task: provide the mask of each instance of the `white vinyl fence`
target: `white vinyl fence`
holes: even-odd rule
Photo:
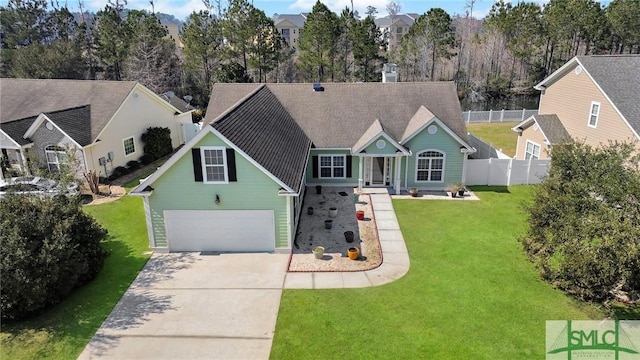
[[[490,159],[471,159],[467,160],[465,185],[489,185],[504,186],[524,184],[535,184],[540,183],[547,174],[550,166],[550,160],[526,160],[504,159],[488,158]]]
[[[533,115],[538,114],[538,109],[530,110],[523,109],[521,110],[506,110],[477,111],[466,111],[462,113],[465,123],[481,123],[504,122],[519,122],[524,120]]]
[[[474,147],[477,151],[471,156],[475,159],[486,159],[491,158],[508,159],[511,157],[501,152],[502,149],[495,149],[491,143],[488,143],[470,133],[469,134],[470,145]]]

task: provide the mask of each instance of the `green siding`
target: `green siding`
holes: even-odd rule
[[[450,184],[462,181],[463,164],[465,155],[460,151],[461,144],[452,137],[442,128],[438,125],[438,131],[431,136],[425,129],[404,145],[412,150],[412,155],[407,161],[403,161],[401,170],[403,179],[402,186],[405,184],[404,178],[407,173],[407,179],[406,183],[409,188],[414,187],[424,189],[444,189]],[[428,149],[438,150],[445,153],[444,178],[444,182],[415,182],[416,160],[418,153]],[[405,170],[408,162],[408,172]]]
[[[364,149],[365,153],[369,155],[393,155],[399,150],[395,146],[382,136],[380,136]],[[382,139],[387,145],[382,149],[378,149],[376,143],[377,141]]]
[[[343,155],[350,156],[351,154],[350,150],[339,150],[311,149],[310,156],[307,166],[306,175],[306,184],[325,184],[348,185],[357,185],[358,181],[358,172],[359,156],[352,156],[351,177],[343,179],[329,179],[313,178],[313,164],[312,157],[319,155]]]
[[[163,210],[274,210],[276,248],[288,248],[288,233],[286,203],[286,197],[278,195],[280,187],[277,183],[237,152],[235,156],[236,160],[237,182],[231,182],[227,184],[208,184],[194,181],[192,154],[188,151],[152,185],[154,192],[149,198],[155,243],[155,247],[167,247],[167,241],[163,214]],[[208,134],[194,147],[207,146],[228,146],[213,134]],[[214,202],[216,194],[220,196],[221,202],[218,206]]]

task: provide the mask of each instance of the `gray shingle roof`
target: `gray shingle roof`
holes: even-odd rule
[[[288,21],[292,23],[297,27],[302,29],[306,20],[306,16],[303,14],[280,14],[276,16],[274,16],[274,22],[275,26],[279,26],[279,24],[283,21]]]
[[[38,116],[33,116],[26,118],[17,120],[9,122],[0,123],[0,128],[10,137],[21,146],[31,143],[31,141],[23,138],[23,136]]]
[[[421,128],[434,118],[434,115],[427,109],[423,106],[421,106],[410,120],[400,140],[401,144],[411,137]]]
[[[552,145],[562,144],[567,143],[572,141],[571,137],[565,128],[562,124],[560,120],[555,114],[547,115],[538,115],[540,114],[532,116],[532,117],[540,127],[540,128],[547,138]]]
[[[98,81],[76,80],[38,79],[17,79],[1,78],[0,83],[0,123],[4,123],[19,119],[36,116],[42,113],[48,113],[78,107],[91,104],[90,136],[93,142],[135,86],[137,82],[129,81]]]
[[[577,56],[578,61],[607,95],[637,133],[640,133],[640,55],[596,55],[594,56]]]
[[[409,13],[407,14],[397,14],[395,17],[395,22],[402,21],[410,26],[416,21],[420,14],[414,13]],[[392,19],[390,15],[380,18],[376,18],[374,22],[379,27],[388,27],[392,24]]]
[[[91,105],[86,105],[80,107],[48,113],[44,114],[50,119],[75,141],[81,146],[86,146],[92,142],[90,130],[91,116]]]
[[[323,92],[314,92],[311,84],[266,84],[269,88],[316,146],[320,148],[351,148],[367,130],[377,118],[388,135],[399,142],[409,122],[421,106],[425,107],[462,139],[469,142],[454,82],[424,82],[422,83],[325,83]],[[215,86],[224,87],[224,84],[216,84]]]
[[[259,90],[209,125],[212,126],[268,171],[296,192],[300,190],[311,142],[278,100],[266,86],[262,86]]]
[[[367,130],[361,137],[354,145],[351,149],[354,153],[362,149],[367,143],[371,141],[376,137],[380,135],[384,130],[378,119],[376,119]]]

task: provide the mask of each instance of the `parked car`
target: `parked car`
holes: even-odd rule
[[[78,186],[76,183],[72,183],[62,189],[55,180],[32,176],[25,176],[0,180],[0,198],[4,197],[7,193],[30,195],[53,196],[59,194],[73,195],[78,193]]]

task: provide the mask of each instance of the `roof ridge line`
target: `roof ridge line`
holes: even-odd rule
[[[208,122],[207,121],[207,125],[211,125],[216,122],[223,118],[233,111],[239,106],[245,102],[252,97],[263,88],[266,88],[266,84],[265,83],[261,83],[258,87],[250,92],[227,109],[220,114],[215,118]]]

